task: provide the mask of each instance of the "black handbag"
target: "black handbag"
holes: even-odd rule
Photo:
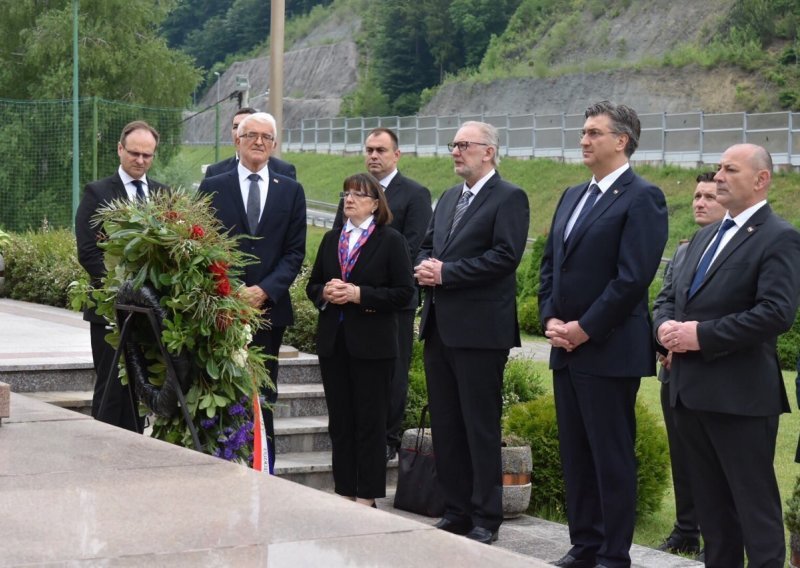
[[[427,404],[422,410],[414,448],[401,448],[398,454],[399,460],[398,479],[394,502],[395,508],[431,517],[438,517],[444,514],[444,498],[437,477],[434,453],[423,453],[423,445],[425,417],[428,410]]]

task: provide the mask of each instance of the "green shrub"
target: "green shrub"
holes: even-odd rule
[[[529,297],[520,300],[518,307],[518,317],[520,329],[523,333],[534,335],[544,336],[544,332],[541,324],[538,300],[536,297]]]
[[[503,385],[503,410],[504,414],[513,406],[519,403],[533,400],[543,395],[545,391],[540,375],[533,360],[524,358],[510,358],[507,362],[504,370]]]
[[[565,510],[565,492],[559,450],[557,425],[554,400],[551,394],[525,403],[521,403],[510,408],[504,421],[504,434],[517,435],[527,439],[531,446],[533,459],[532,478],[532,495],[529,510],[530,514],[553,516],[563,518]],[[637,514],[644,516],[658,511],[669,484],[669,460],[666,434],[657,417],[641,403],[636,403],[637,427],[636,455],[638,466]]]
[[[406,406],[404,420],[402,427],[402,431],[412,428],[417,428],[419,424],[419,418],[422,407],[427,404],[428,400],[426,377],[424,369],[423,351],[424,343],[417,340],[416,332],[412,348],[412,358],[409,373],[409,381]],[[426,426],[430,426],[429,417]]]
[[[3,294],[13,299],[61,307],[68,307],[67,289],[70,283],[77,280],[85,274],[78,262],[75,238],[69,230],[50,230],[46,228],[39,231],[33,231],[12,235],[10,242],[3,249],[6,281]]]
[[[518,316],[520,328],[524,333],[543,336],[543,330],[541,326],[539,315],[538,300],[539,283],[541,262],[545,247],[547,236],[543,235],[537,238],[525,255],[517,273],[518,301]]]
[[[9,243],[11,239],[11,235],[1,230],[0,231],[0,250],[1,248]]]
[[[800,354],[800,310],[795,315],[795,320],[791,328],[785,333],[779,336],[777,340],[777,353],[781,369],[794,370]]]
[[[294,325],[287,327],[283,340],[283,344],[292,346],[305,353],[316,353],[316,337],[318,318],[318,310],[308,298],[305,291],[310,272],[310,267],[304,265],[291,287],[290,291],[294,312]]]

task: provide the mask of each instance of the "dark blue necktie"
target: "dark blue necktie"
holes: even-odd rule
[[[721,225],[715,239],[709,249],[706,251],[696,269],[689,291],[689,297],[693,296],[703,281],[723,237],[727,231],[736,224],[732,219],[726,219]]]
[[[255,235],[257,230],[261,213],[260,194],[260,187],[258,182],[261,178],[261,176],[254,173],[247,176],[250,181],[246,211],[248,223],[251,235]]]
[[[143,188],[143,183],[140,179],[135,179],[131,181],[136,186],[136,200],[144,202],[146,198]]]
[[[585,219],[597,201],[597,196],[601,193],[598,184],[592,184],[589,189],[588,196],[584,203],[582,208],[569,233],[565,239],[565,244],[568,240],[570,235],[572,235],[575,231]]]

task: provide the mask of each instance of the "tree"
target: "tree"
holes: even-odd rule
[[[83,0],[80,4],[79,24],[80,92],[82,96],[93,96],[153,106],[183,107],[201,78],[187,55],[168,48],[164,40],[157,36],[159,25],[166,15],[168,2],[131,2],[127,0]],[[0,50],[0,97],[22,99],[69,99],[72,95],[72,2],[68,0],[52,1],[42,10],[42,3],[35,0],[21,0],[15,2],[11,17],[0,20],[0,30],[5,49]]]

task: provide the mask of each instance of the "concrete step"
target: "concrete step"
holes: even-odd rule
[[[322,384],[287,384],[279,383],[278,400],[273,409],[274,416],[278,418],[291,417],[327,415],[327,407]]]
[[[12,391],[19,393],[26,393],[50,391],[81,391],[94,389],[95,373],[91,364],[74,363],[76,364],[59,364],[51,365],[47,364],[31,365],[5,365],[0,368],[0,381],[9,384]]]
[[[282,453],[278,451],[276,456],[275,471],[276,475],[312,488],[328,491],[333,491],[332,465],[331,451]],[[396,488],[398,461],[396,457],[387,464],[387,488]]]
[[[25,393],[26,396],[60,407],[76,411],[90,416],[92,403],[93,391],[48,391]]]
[[[328,451],[331,447],[328,432],[328,416],[311,416],[275,418],[274,422],[276,442],[276,450],[277,454],[286,453],[305,452]]]
[[[299,353],[297,357],[291,358],[281,358],[279,362],[279,371],[278,378],[279,390],[283,385],[294,384],[322,384],[317,355],[303,353]]]

